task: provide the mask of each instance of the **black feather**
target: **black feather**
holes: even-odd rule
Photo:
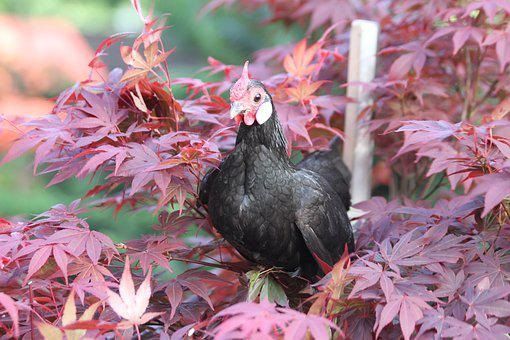
[[[351,177],[350,171],[342,160],[340,150],[340,137],[335,137],[330,144],[330,149],[326,151],[316,151],[310,154],[295,166],[301,169],[307,169],[320,174],[341,197],[347,211],[351,204],[351,198],[349,189]]]

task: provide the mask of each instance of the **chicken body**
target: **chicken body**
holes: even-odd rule
[[[314,152],[296,166],[290,161],[286,151],[286,140],[273,105],[273,111],[269,119],[262,124],[247,125],[241,122],[238,133],[235,149],[224,159],[219,168],[209,172],[201,183],[200,198],[208,207],[208,211],[214,226],[226,240],[250,261],[267,266],[274,266],[312,279],[321,274],[321,269],[316,259],[318,258],[331,266],[339,260],[346,246],[350,252],[354,247],[354,239],[351,226],[346,213],[350,200],[348,188],[349,174],[342,162],[337,150]]]

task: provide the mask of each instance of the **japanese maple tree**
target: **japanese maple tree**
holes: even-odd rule
[[[208,16],[221,6],[250,11],[265,7],[270,15],[265,24],[277,21],[303,26],[306,36],[290,45],[268,47],[255,53],[251,61],[251,77],[262,80],[272,94],[294,158],[325,146],[334,135],[342,136],[344,105],[351,100],[345,96],[349,25],[352,20],[360,18],[377,21],[381,28],[377,78],[367,86],[373,97],[371,128],[376,143],[375,185],[387,185],[389,194],[356,204],[363,214],[355,220],[356,252],[341,259],[322,280],[314,284],[275,270],[259,271],[240,257],[214,230],[197,195],[198,184],[207,168],[217,166],[225,153],[233,147],[236,130],[228,116],[229,105],[226,94],[240,74],[242,61],[233,66],[209,57],[206,78],[174,78],[167,62],[173,51],[164,45],[160,35],[169,28],[159,19],[142,11],[139,1],[131,1],[145,27],[137,37],[120,32],[101,43],[89,65],[92,76],[61,92],[50,115],[24,123],[26,132],[12,146],[2,162],[7,162],[29,151],[34,150],[34,173],[53,173],[49,186],[73,178],[99,178],[101,183],[69,205],[58,205],[28,221],[0,220],[0,310],[0,333],[7,337],[45,337],[49,339],[112,336],[147,338],[312,338],[384,339],[413,338],[505,339],[510,330],[510,99],[510,4],[504,0],[461,1],[457,0],[320,0],[212,0],[203,9]],[[153,234],[116,244],[106,235],[93,229],[85,218],[87,210],[114,206],[117,212],[148,210],[159,216]],[[124,64],[110,71],[105,79],[95,76],[104,73],[103,55],[119,46]],[[180,99],[173,95],[175,87],[185,87],[186,95]],[[174,273],[176,263],[187,265],[184,272]]]

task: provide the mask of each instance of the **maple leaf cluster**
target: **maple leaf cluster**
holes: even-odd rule
[[[348,24],[356,18],[378,21],[381,29],[377,77],[365,87],[371,91],[373,119],[368,123],[375,141],[374,186],[386,186],[388,197],[376,197],[355,206],[364,213],[353,221],[356,228],[356,253],[344,257],[315,285],[274,269],[259,271],[240,257],[214,230],[196,192],[206,168],[217,166],[224,154],[233,147],[236,132],[228,113],[227,91],[242,69],[209,57],[204,78],[172,78],[168,63],[173,51],[165,48],[161,36],[168,27],[152,15],[144,15],[138,0],[131,1],[144,26],[139,36],[119,32],[100,43],[89,65],[91,77],[61,92],[50,115],[24,123],[24,134],[14,143],[2,162],[7,162],[27,152],[34,150],[34,173],[53,173],[49,186],[73,178],[97,178],[99,184],[70,205],[58,205],[28,221],[0,219],[0,334],[6,337],[44,337],[48,339],[91,337],[183,338],[372,339],[421,338],[504,339],[510,331],[510,146],[509,55],[510,6],[504,0],[459,1],[430,0],[358,1],[336,0],[213,0],[202,9],[204,14],[226,5],[249,11],[265,6],[270,10],[267,23],[280,21],[290,26],[301,25],[309,36],[291,44],[266,48],[255,53],[250,65],[251,77],[262,80],[272,95],[294,157],[323,147],[336,135],[341,137],[347,85]],[[116,213],[135,213],[143,208],[159,216],[153,234],[115,244],[86,221],[87,210],[113,206]],[[124,65],[107,72],[101,58],[118,44]],[[186,93],[181,99],[174,96],[174,87],[183,87]],[[101,81],[94,81],[92,74],[109,74]]]

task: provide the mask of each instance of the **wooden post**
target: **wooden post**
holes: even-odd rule
[[[371,118],[371,114],[367,113],[359,120],[358,115],[372,103],[369,93],[361,84],[371,82],[375,75],[377,47],[379,27],[376,22],[364,20],[355,20],[352,24],[350,36],[350,46],[348,64],[348,81],[347,96],[356,102],[346,104],[345,135],[343,154],[344,161],[352,173],[351,186],[351,198],[353,204],[371,198],[371,177],[373,153],[373,141],[367,128],[364,123]]]

